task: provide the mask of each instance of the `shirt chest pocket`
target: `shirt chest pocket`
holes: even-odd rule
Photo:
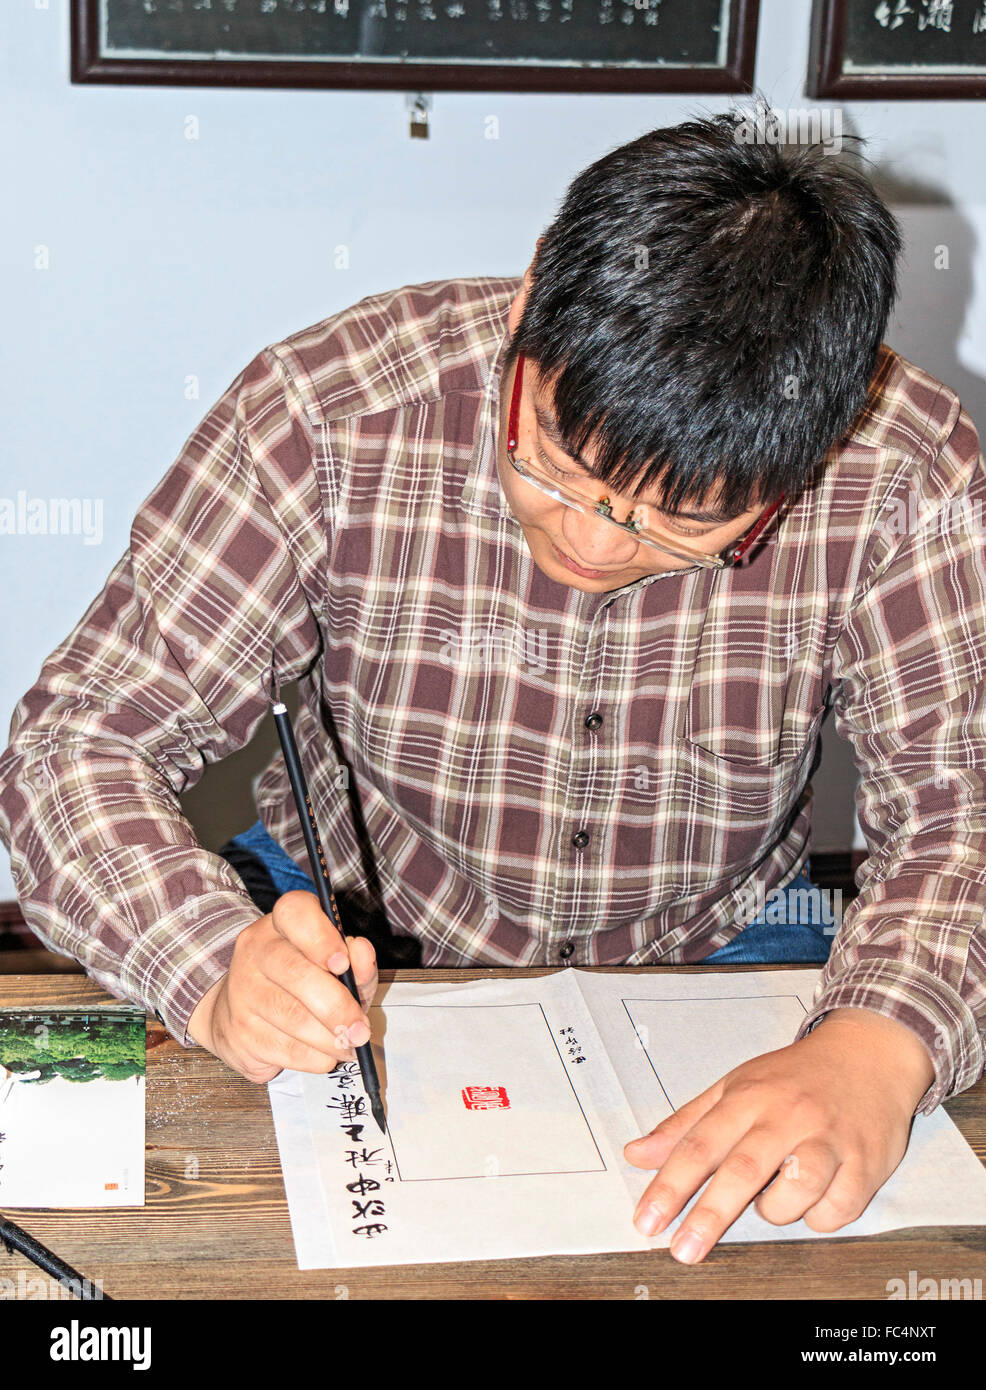
[[[805,740],[794,756],[764,764],[722,757],[682,737],[677,743],[671,818],[668,825],[668,860],[680,895],[700,893],[749,873],[783,836],[798,811],[811,770],[824,708],[815,716]]]

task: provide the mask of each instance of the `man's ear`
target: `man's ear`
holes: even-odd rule
[[[524,289],[529,292],[532,284],[533,276],[533,271],[536,264],[540,249],[544,240],[543,234],[537,239],[535,252],[531,262],[524,273]]]
[[[544,240],[543,236],[538,238],[534,255],[523,276],[523,283],[510,308],[508,318],[509,330],[512,335],[519,325],[521,319],[528,294],[532,286],[533,278],[533,271],[541,245]]]

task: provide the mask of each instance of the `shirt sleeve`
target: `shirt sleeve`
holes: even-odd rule
[[[860,874],[860,893],[847,909],[822,976],[816,1002],[797,1034],[802,1038],[829,1010],[850,1007],[868,1008],[907,1025],[929,1049],[936,1077],[916,1109],[929,1114],[943,1099],[976,1083],[986,1064],[986,702],[986,552],[983,526],[986,503],[986,470],[973,424],[957,405],[941,452],[899,484],[880,516],[881,552],[860,588],[836,647],[835,727],[852,743],[860,777],[856,803],[869,854]]]
[[[188,1046],[187,1020],[202,996],[227,971],[237,933],[259,915],[239,879],[222,858],[200,847],[177,799],[213,763],[248,743],[268,709],[267,686],[272,661],[284,684],[309,671],[322,649],[320,618],[327,526],[314,459],[316,429],[305,410],[312,385],[286,344],[259,353],[206,415],[165,477],[141,506],[133,523],[129,547],[72,633],[45,661],[37,681],[15,707],[8,747],[0,760],[0,834],[10,850],[13,875],[25,920],[51,948],[74,957],[108,991],[158,1012],[171,1033]]]

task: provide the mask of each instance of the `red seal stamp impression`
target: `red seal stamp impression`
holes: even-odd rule
[[[510,1109],[510,1103],[505,1088],[490,1086],[470,1086],[463,1089],[461,1093],[464,1105],[469,1110]]]

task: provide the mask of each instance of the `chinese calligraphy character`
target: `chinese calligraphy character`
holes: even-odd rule
[[[343,1096],[338,1096],[327,1103],[327,1108],[339,1110],[340,1118],[352,1123],[357,1117],[366,1115],[366,1098],[362,1096],[351,1097]]]
[[[894,30],[904,23],[904,17],[909,14],[913,14],[914,10],[906,4],[906,0],[897,0],[892,10],[887,0],[882,0],[874,12],[874,16],[883,27]]]
[[[358,1165],[380,1163],[382,1160],[375,1156],[383,1151],[379,1148],[371,1151],[364,1147],[362,1150],[347,1150],[346,1161],[351,1164],[354,1168]]]
[[[353,1182],[345,1184],[349,1192],[356,1193],[365,1196],[367,1192],[377,1191],[380,1187],[380,1182],[361,1173],[358,1179]]]
[[[920,32],[929,27],[936,28],[945,32],[950,32],[955,0],[921,0],[925,13],[918,16],[918,27]]]
[[[385,1214],[385,1207],[383,1201],[378,1198],[372,1198],[364,1203],[354,1200],[352,1204],[355,1209],[353,1220],[357,1217],[366,1218],[370,1216],[380,1216]]]

